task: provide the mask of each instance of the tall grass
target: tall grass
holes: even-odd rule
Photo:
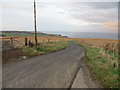
[[[114,53],[114,56],[113,53],[114,52],[106,50],[102,48],[101,50],[101,48],[97,48],[86,45],[85,44],[77,43],[78,44],[83,46],[86,50],[86,58],[85,56],[84,61],[91,71],[92,74],[95,78],[96,79],[100,81],[102,86],[108,88],[118,88],[118,81],[119,83],[118,76],[118,72],[119,74],[118,69],[119,69],[118,66],[118,62],[119,56]]]

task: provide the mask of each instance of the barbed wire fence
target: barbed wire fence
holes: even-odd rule
[[[19,40],[21,39],[18,40],[14,38],[2,38],[2,51],[7,50],[9,50],[17,48],[19,46],[23,46],[24,44],[23,39]]]
[[[21,38],[17,37],[19,38],[15,37],[10,37],[6,38],[2,38],[2,44],[1,45],[2,51],[6,50],[10,50],[20,47],[24,46],[29,47],[34,47],[35,45],[35,44],[34,40],[28,37],[23,37]],[[40,46],[50,43],[58,42],[62,41],[66,41],[64,40],[59,38],[59,39],[45,38],[41,38],[43,39],[39,39],[38,44],[38,46]]]

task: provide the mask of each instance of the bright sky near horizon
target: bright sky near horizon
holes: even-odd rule
[[[83,1],[85,2],[80,2],[77,0],[71,1],[73,0],[66,0],[66,2],[62,0],[61,1],[61,2],[58,0],[46,0],[39,2],[39,0],[36,0],[37,4],[37,30],[42,32],[46,31],[65,32],[100,32],[117,33],[118,31],[118,2],[107,2],[109,0],[104,0],[105,2],[96,2],[99,0],[92,0],[95,2],[87,2],[87,0]],[[31,31],[35,30],[33,28],[34,25],[33,20],[34,22],[33,15],[33,0],[25,0],[23,1],[19,0],[16,2],[15,0],[11,0],[11,2],[8,2],[8,0],[6,0],[0,4],[2,4],[0,15],[2,16],[2,23],[0,23],[0,29],[3,30],[17,30],[22,31],[20,30],[27,31]]]

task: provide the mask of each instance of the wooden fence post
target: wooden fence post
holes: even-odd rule
[[[43,38],[43,42],[44,44],[44,40]]]
[[[50,39],[48,39],[48,44],[50,41]]]
[[[13,38],[10,38],[11,46],[13,43]]]
[[[29,41],[29,47],[33,47],[34,45],[31,41],[30,39]]]
[[[25,37],[25,46],[29,45],[28,44],[27,41],[28,43],[27,38],[28,37]]]

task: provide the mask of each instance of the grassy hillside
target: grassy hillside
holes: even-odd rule
[[[0,36],[7,37],[25,37],[34,36],[34,32],[20,31],[2,31],[1,33],[0,31]],[[46,36],[51,37],[64,37],[66,36],[62,36],[58,34],[48,34],[40,32],[39,33],[38,31],[37,36],[45,37],[43,36],[48,37]]]
[[[23,36],[27,37],[30,36],[34,36],[34,34],[26,33],[2,33],[3,36],[8,37],[25,37]],[[48,36],[46,35],[42,35],[38,34],[38,36]]]

